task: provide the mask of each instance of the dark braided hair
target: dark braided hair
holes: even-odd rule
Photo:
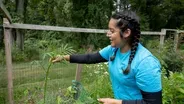
[[[132,30],[131,31],[131,34],[130,34],[128,43],[131,47],[131,53],[129,59],[127,68],[122,72],[126,75],[130,72],[131,66],[132,60],[133,62],[134,56],[135,56],[139,41],[140,37],[140,28],[139,19],[135,12],[131,11],[127,10],[129,11],[125,11],[114,13],[111,18],[115,19],[119,22],[117,22],[117,27],[120,28],[121,32],[120,30],[120,35],[123,39],[123,32],[128,29]]]

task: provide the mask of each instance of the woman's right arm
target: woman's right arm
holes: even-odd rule
[[[95,52],[97,53],[84,54],[78,55],[71,55],[69,59],[70,63],[76,63],[89,64],[93,64],[103,62],[107,62],[107,60],[102,57],[99,52]]]
[[[104,59],[100,54],[99,52],[95,52],[97,53],[83,54],[78,54],[72,55],[58,56],[53,60],[51,61],[54,62],[58,62],[64,60],[71,62],[69,63],[74,63],[89,64],[93,64],[102,62],[106,62],[109,60]]]
[[[85,54],[81,54],[69,55],[65,55],[63,56],[59,55],[51,59],[51,62],[59,62],[63,60],[69,61],[70,63],[74,63],[89,64],[93,64],[102,62],[106,62],[108,61],[111,54],[113,53],[112,48],[110,45],[106,47],[99,51],[100,52]]]

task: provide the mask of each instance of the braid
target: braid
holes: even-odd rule
[[[129,59],[127,68],[122,72],[126,75],[130,72],[131,66],[131,64],[135,56],[137,49],[140,37],[140,28],[139,19],[138,17],[134,12],[130,11],[124,11],[122,12],[118,12],[114,14],[113,14],[111,18],[118,20],[117,25],[117,27],[119,27],[121,31],[120,32],[120,36],[123,37],[123,32],[129,28],[131,30],[130,39],[129,43],[131,47],[131,53]]]
[[[133,60],[136,53],[136,52],[138,45],[140,37],[140,24],[134,21],[133,22],[133,23],[135,26],[132,32],[133,32],[134,36],[133,34],[132,39],[131,44],[132,42],[131,47],[131,53],[129,59],[127,68],[122,72],[127,75],[130,71],[131,67],[131,64]]]

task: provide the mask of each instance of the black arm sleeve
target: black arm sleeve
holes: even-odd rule
[[[124,100],[123,99],[122,104],[162,104],[162,91],[156,92],[147,92],[141,91],[141,93],[143,97],[143,99],[141,100]]]
[[[78,63],[87,64],[91,64],[103,62],[107,62],[107,60],[102,57],[99,52],[95,52],[97,53],[86,54],[80,55],[70,55],[70,63]]]

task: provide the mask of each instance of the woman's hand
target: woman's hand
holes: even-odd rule
[[[98,101],[104,104],[122,104],[122,100],[120,100],[109,98],[102,98],[98,99]]]
[[[60,55],[55,56],[57,57],[50,58],[50,60],[49,61],[53,63],[62,61],[63,59],[64,61],[64,56]]]

